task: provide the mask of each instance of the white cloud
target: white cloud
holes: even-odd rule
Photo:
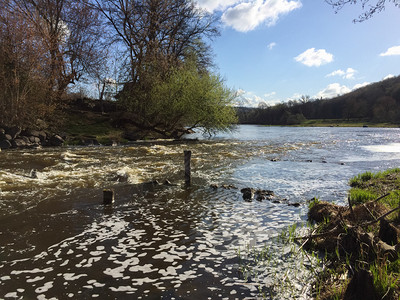
[[[315,48],[310,48],[302,53],[296,57],[295,58],[296,61],[310,67],[315,66],[320,67],[318,66],[329,63],[333,61],[333,55],[329,53],[324,49],[320,49],[316,50]]]
[[[272,93],[265,94],[261,97],[257,95],[252,92],[247,92],[243,90],[239,89],[240,90],[236,91],[237,99],[235,106],[252,107],[258,107],[260,103],[264,103],[269,105],[273,105],[282,102],[278,99],[273,97],[277,94],[274,92],[270,92]]]
[[[292,0],[293,1],[283,0],[266,0],[238,1],[216,1],[222,3],[234,2],[235,4],[226,9],[223,13],[221,18],[224,24],[231,27],[240,32],[245,32],[253,30],[261,24],[265,24],[268,26],[273,26],[281,16],[301,7],[302,5],[300,1]]]
[[[358,89],[368,85],[371,83],[369,82],[365,82],[354,85],[352,89],[344,85],[340,85],[339,83],[334,83],[330,84],[324,89],[317,93],[319,94],[313,97],[317,99],[322,98],[327,99],[342,95]]]
[[[384,80],[395,77],[395,75],[391,74],[389,74],[382,79]]]
[[[231,6],[241,2],[240,0],[197,0],[197,6],[201,8],[206,10],[211,13],[217,10],[218,10],[222,11]]]
[[[380,56],[389,56],[400,55],[400,46],[393,46],[395,47],[391,47],[385,52],[380,54]]]
[[[324,89],[318,93],[318,94],[314,97],[318,99],[321,98],[331,98],[347,93],[351,91],[351,89],[346,86],[342,85],[341,85],[338,83],[334,83],[330,84]]]
[[[277,45],[275,42],[271,42],[268,46],[268,49],[271,50]]]
[[[364,83],[357,84],[354,86],[352,90],[355,90],[361,88],[370,84],[370,82],[362,82]]]
[[[326,77],[339,76],[345,79],[354,79],[354,76],[357,71],[351,68],[347,68],[346,72],[340,69],[333,72],[327,75],[326,76]]]
[[[272,93],[267,93],[263,95],[264,98],[268,98],[272,97],[276,95],[276,92],[270,92]]]

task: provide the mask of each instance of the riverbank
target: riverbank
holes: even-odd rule
[[[400,177],[400,169],[394,169],[383,172],[375,173],[367,172],[350,179],[349,206],[339,206],[316,199],[310,203],[309,220],[315,224],[312,233],[308,236],[299,238],[303,243],[304,248],[322,253],[325,267],[319,274],[314,287],[316,299],[399,299],[400,291],[400,261],[399,257],[400,247],[399,239],[400,227],[400,191],[399,187]]]
[[[313,119],[311,120],[307,120],[298,125],[292,125],[298,127],[366,127],[389,128],[399,128],[400,124],[390,123],[384,123],[372,122],[364,120],[352,119],[354,120],[332,119]]]
[[[134,125],[134,117],[126,111],[119,111],[115,101],[101,101],[89,99],[76,99],[68,103],[63,110],[59,112],[59,117],[54,120],[47,121],[39,120],[38,124],[29,128],[25,128],[18,126],[0,126],[0,149],[21,148],[58,147],[64,145],[94,146],[99,145],[104,145],[108,146],[122,144],[127,144],[132,141],[147,140],[166,139],[167,137],[152,130],[146,130],[138,128]],[[187,131],[183,128],[175,130],[176,135],[168,138],[178,138]]]

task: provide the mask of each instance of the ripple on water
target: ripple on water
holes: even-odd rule
[[[19,240],[21,260],[12,259],[0,262],[0,297],[11,298],[84,298],[89,295],[109,299],[126,295],[137,297],[203,299],[212,298],[258,298],[260,285],[266,295],[290,299],[294,294],[307,299],[311,273],[304,270],[309,262],[281,242],[279,236],[283,229],[289,225],[303,222],[306,214],[305,206],[294,208],[268,202],[244,202],[238,190],[210,189],[208,184],[215,183],[274,190],[278,196],[302,203],[316,195],[336,202],[347,197],[339,190],[346,190],[348,178],[370,168],[378,170],[389,165],[398,166],[400,158],[388,158],[386,150],[367,146],[393,144],[399,135],[397,131],[361,131],[357,129],[278,129],[263,127],[246,127],[258,137],[246,134],[242,139],[223,139],[189,144],[193,154],[193,186],[188,189],[180,186],[167,188],[159,187],[145,188],[136,184],[157,179],[182,183],[182,153],[189,145],[179,143],[141,144],[124,147],[100,148],[77,148],[30,151],[2,152],[3,158],[0,162],[0,216],[8,231],[2,234],[1,254],[9,255]],[[104,187],[115,189],[119,202],[110,209],[97,208],[98,198]],[[277,294],[273,286],[279,286],[293,294]],[[128,177],[128,181],[109,180],[111,176]],[[37,178],[28,177],[32,168],[37,169]],[[29,241],[34,244],[21,246],[21,240]],[[53,203],[49,209],[39,203]],[[268,259],[257,259],[260,252]],[[49,235],[50,229],[61,234]],[[28,207],[32,213],[23,213]],[[355,154],[359,159],[351,160]],[[66,230],[61,224],[70,226]]]

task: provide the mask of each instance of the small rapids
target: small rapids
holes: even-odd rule
[[[294,224],[301,226],[306,221],[307,201],[315,196],[328,201],[343,203],[347,196],[347,180],[361,172],[381,170],[400,166],[400,151],[397,144],[400,134],[399,129],[329,128],[289,128],[250,126],[241,126],[233,134],[195,141],[175,142],[170,141],[146,142],[114,147],[77,147],[1,152],[0,171],[0,298],[11,299],[91,298],[112,299],[253,299],[257,298],[306,299],[311,298],[311,285],[316,262],[304,257],[295,247],[282,239],[288,227]],[[293,207],[283,203],[244,201],[240,189],[246,187],[272,190],[281,198],[286,198],[289,203],[300,203],[300,207]],[[183,150],[192,150],[192,186],[186,187],[183,181]],[[102,205],[102,190],[114,188],[116,201],[110,208]],[[236,186],[236,189],[212,188],[211,184]],[[170,181],[172,185],[153,185],[154,180]]]

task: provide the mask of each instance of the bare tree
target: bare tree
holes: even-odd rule
[[[200,10],[189,0],[144,0],[140,1],[128,0],[87,0],[88,5],[99,10],[106,20],[113,33],[113,42],[119,43],[124,50],[127,74],[127,83],[124,88],[123,97],[120,98],[120,103],[137,115],[137,123],[142,127],[157,127],[154,121],[160,112],[155,109],[157,99],[150,98],[151,90],[156,86],[165,81],[174,69],[179,67],[186,61],[195,59],[198,69],[206,72],[211,63],[210,49],[205,41],[214,37],[219,34],[215,17]]]
[[[370,0],[325,0],[325,2],[332,6],[337,13],[341,9],[348,4],[352,4],[356,5],[357,4],[361,5],[362,9],[366,11],[359,16],[358,19],[352,20],[355,22],[361,22],[366,20],[370,18],[374,15],[384,10],[388,3],[393,3],[395,7],[400,7],[400,0],[374,0],[372,4]]]
[[[209,50],[202,38],[210,38],[217,35],[216,19],[210,15],[196,8],[192,1],[184,0],[145,0],[141,1],[125,0],[93,0],[88,4],[99,10],[107,20],[114,33],[114,41],[118,41],[124,44],[129,64],[130,80],[138,83],[143,72],[148,73],[149,69],[156,68],[167,69],[178,62],[183,60],[189,53],[194,51],[198,55],[199,61],[206,65],[210,63]],[[157,61],[158,66],[153,65]]]
[[[97,12],[86,5],[83,1],[63,0],[9,0],[7,9],[12,12],[18,11],[35,29],[37,35],[42,41],[46,51],[47,72],[50,80],[49,85],[50,90],[56,92],[57,98],[64,92],[68,85],[73,84],[85,74],[89,73],[96,68],[102,58],[101,39],[101,23]]]
[[[47,91],[45,88],[48,84],[45,59],[46,55],[42,41],[36,34],[35,28],[25,18],[21,13],[17,11],[11,12],[3,8],[0,12],[0,112],[0,124],[7,126],[16,125],[22,126],[34,122],[36,118],[41,118],[45,115],[53,110],[53,106],[47,100],[46,95]],[[0,6],[4,8],[8,7],[10,1],[4,0],[0,0]]]

